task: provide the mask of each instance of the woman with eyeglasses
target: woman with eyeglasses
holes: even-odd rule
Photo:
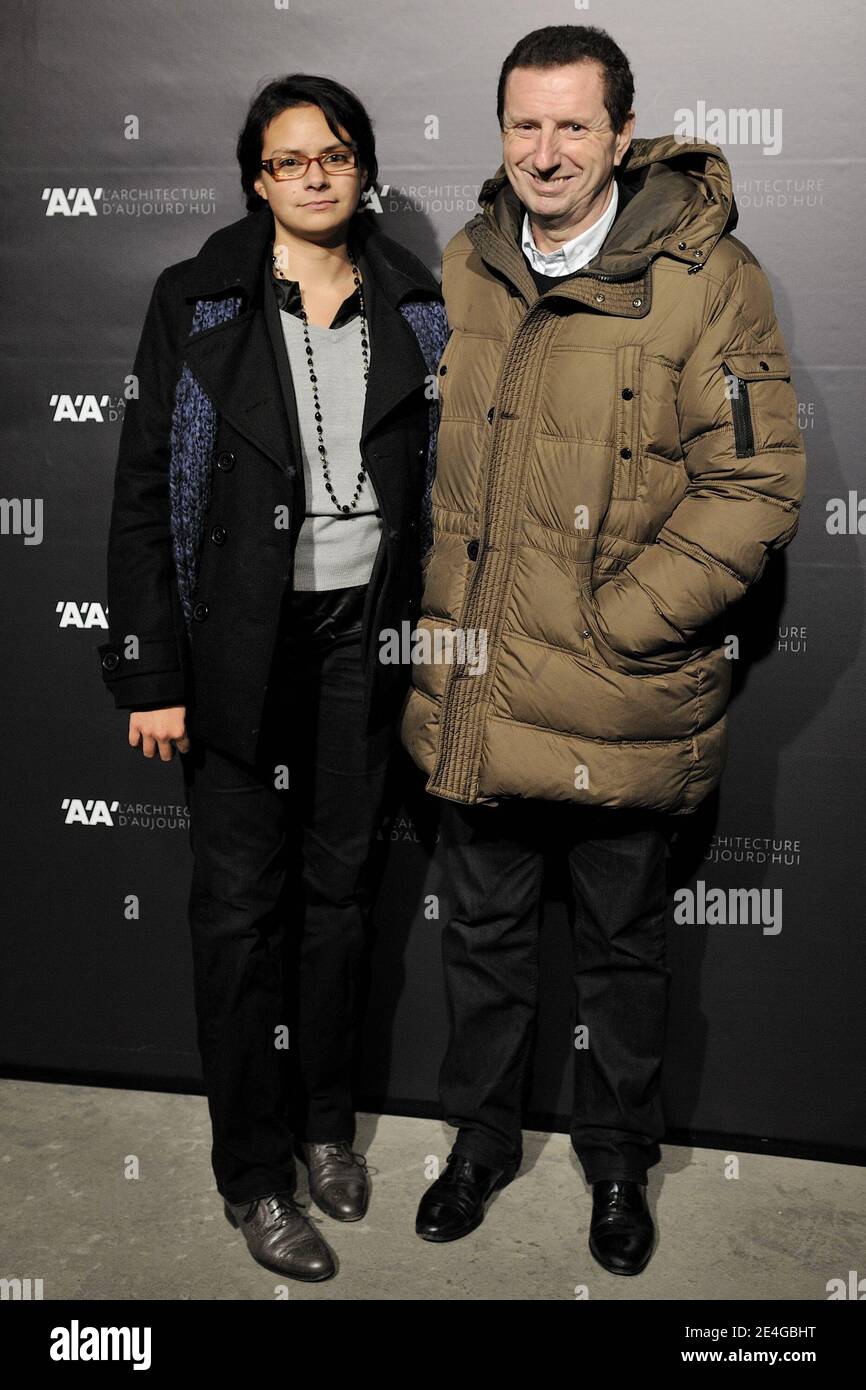
[[[370,1197],[365,1162],[352,1148],[355,1121],[351,1091],[358,982],[370,888],[368,870],[409,669],[388,659],[395,634],[411,630],[420,597],[422,558],[428,547],[437,408],[430,388],[447,333],[438,283],[415,256],[381,231],[364,198],[376,186],[377,166],[371,121],[354,93],[327,78],[296,74],[269,83],[252,102],[236,144],[247,215],[209,236],[197,255],[164,269],[154,286],[134,366],[140,394],[128,403],[120,440],[108,549],[109,640],[99,646],[104,679],[129,719],[129,743],[149,758],[181,754],[194,863],[189,903],[198,1040],[212,1126],[212,1166],[228,1219],[242,1231],[254,1259],[290,1277],[318,1281],[335,1273],[333,1252],[296,1203],[296,1154],[307,1163],[312,1201],[334,1220],[360,1220]]]

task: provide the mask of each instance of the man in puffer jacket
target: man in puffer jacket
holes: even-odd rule
[[[481,212],[446,245],[442,284],[451,334],[441,361],[438,460],[413,680],[402,714],[401,737],[441,806],[440,836],[450,900],[443,949],[452,1031],[439,1082],[443,1116],[459,1130],[446,1170],[423,1197],[416,1230],[428,1240],[454,1240],[480,1223],[490,1193],[513,1175],[521,1161],[520,1099],[535,1010],[537,932],[543,849],[552,840],[563,843],[581,916],[577,958],[578,1041],[571,1140],[594,1194],[589,1248],[613,1273],[636,1274],[650,1259],[655,1234],[644,1191],[665,1128],[659,1093],[670,978],[665,962],[666,865],[675,818],[691,813],[718,783],[724,764],[731,667],[721,620],[797,530],[806,467],[788,356],[765,273],[746,246],[731,235],[737,221],[730,170],[718,146],[666,137],[633,140],[633,81],[626,57],[606,32],[586,26],[553,26],[521,39],[502,67],[498,98],[504,162],[480,192]]]

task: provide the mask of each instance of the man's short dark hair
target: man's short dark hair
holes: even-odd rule
[[[263,137],[266,126],[286,108],[309,104],[320,108],[329,127],[337,139],[343,139],[339,126],[344,129],[358,152],[359,163],[366,168],[366,180],[362,186],[361,193],[373,187],[379,174],[372,123],[366,109],[352,91],[336,81],[321,76],[294,73],[269,82],[253,99],[238,138],[236,152],[241,170],[241,180],[248,211],[253,211],[264,201],[254,187],[255,180],[260,177]]]
[[[634,96],[633,76],[626,56],[607,32],[598,27],[578,25],[555,25],[537,29],[519,40],[505,59],[499,77],[497,96],[497,116],[501,129],[503,124],[505,87],[508,75],[516,68],[550,68],[593,59],[602,65],[604,102],[614,133],[620,133],[631,110]]]

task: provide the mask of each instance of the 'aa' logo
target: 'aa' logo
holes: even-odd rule
[[[46,205],[45,216],[77,216],[81,215],[98,216],[94,200],[102,197],[103,191],[101,187],[91,191],[86,188],[72,188],[68,189],[45,187],[41,196]]]
[[[108,622],[104,606],[96,601],[85,601],[79,604],[71,600],[65,601],[59,600],[56,605],[56,612],[60,615],[59,628],[73,627],[81,629],[90,629],[95,628],[108,629]]]
[[[75,798],[64,798],[62,802],[62,808],[66,811],[65,824],[79,824],[91,826],[100,825],[113,826],[112,812],[116,812],[120,806],[117,800],[112,802],[110,808],[104,800],[89,799],[85,801]]]
[[[372,188],[366,190],[361,199],[361,204],[365,210],[370,210],[378,214],[383,214],[381,198],[387,197],[390,189],[390,184],[384,184],[379,191]]]
[[[91,394],[79,394],[74,397],[68,394],[54,393],[50,398],[50,404],[54,412],[52,421],[72,421],[78,423],[89,421],[104,422],[105,418],[102,412],[109,407],[110,397],[105,393],[100,399]]]

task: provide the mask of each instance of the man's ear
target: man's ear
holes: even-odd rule
[[[614,165],[617,166],[622,162],[631,144],[635,125],[635,112],[630,111],[622,130],[617,137],[617,145],[619,146],[624,141],[621,148],[618,148],[617,154],[614,159]]]

